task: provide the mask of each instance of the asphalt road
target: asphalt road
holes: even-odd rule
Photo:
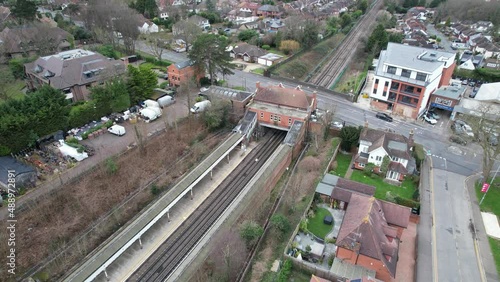
[[[443,48],[443,50],[454,53],[456,53],[456,50],[453,50],[451,47],[451,42],[446,35],[442,34],[439,30],[437,30],[433,24],[427,24],[426,29],[427,27],[426,33],[430,35],[435,35],[442,39],[441,40],[440,44]]]
[[[367,121],[372,128],[388,129],[407,136],[411,129],[415,134],[415,141],[423,145],[427,153],[431,156],[433,169],[428,175],[422,171],[422,183],[421,197],[422,201],[421,220],[419,225],[417,275],[417,281],[429,281],[436,276],[441,281],[480,281],[479,271],[468,221],[471,217],[470,202],[463,182],[465,177],[480,172],[481,162],[481,150],[474,142],[466,147],[448,142],[449,130],[449,124],[444,120],[433,126],[419,121],[406,121],[395,118],[393,123],[386,122],[375,118],[375,112],[368,108],[363,108],[358,104],[354,104],[341,97],[318,91],[318,108],[335,111],[335,119],[345,120],[348,125],[362,125]],[[256,82],[260,82],[264,85],[280,83],[281,81],[246,72],[236,70],[234,75],[224,77],[230,86],[243,86],[249,91],[254,91]],[[181,54],[166,50],[161,58],[175,62],[187,59],[185,53]],[[442,45],[449,47],[450,43],[445,36],[437,34],[442,38]],[[140,50],[150,53],[144,44],[138,43],[136,47]],[[296,87],[300,82],[294,85],[286,82],[282,82],[287,87]],[[432,27],[427,30],[433,35]],[[306,87],[305,91],[313,92]]]

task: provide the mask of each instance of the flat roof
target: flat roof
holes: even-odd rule
[[[438,96],[456,100],[458,100],[460,96],[464,94],[465,90],[466,90],[465,87],[457,86],[445,86],[436,90],[433,94]]]
[[[321,194],[329,196],[331,196],[334,188],[333,186],[320,182],[317,186],[315,192]]]
[[[295,120],[293,124],[291,126],[284,140],[284,143],[291,146],[295,145],[297,137],[298,137],[302,129],[304,123],[301,121]]]
[[[433,50],[421,47],[412,46],[389,42],[387,49],[381,52],[379,60],[384,64],[396,66],[404,68],[409,68],[429,73],[431,73],[438,68],[443,65],[445,61],[452,57],[455,58],[455,53]]]

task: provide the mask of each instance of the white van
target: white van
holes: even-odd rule
[[[206,110],[211,106],[211,102],[208,100],[203,100],[205,101],[198,102],[193,105],[191,109],[190,108],[191,113],[195,113],[194,114],[202,112]]]
[[[175,99],[172,96],[166,95],[165,96],[158,98],[157,102],[158,102],[161,108],[168,106],[174,103],[175,103]]]
[[[153,107],[149,107],[140,110],[140,114],[146,119],[146,123],[148,123],[156,119],[161,116],[161,109],[159,108]]]
[[[153,107],[160,108],[160,104],[156,101],[148,99],[149,100],[145,100],[142,104],[143,107]]]
[[[124,127],[119,125],[114,125],[108,128],[108,132],[112,133],[113,134],[118,136],[122,136],[125,135],[126,131]]]

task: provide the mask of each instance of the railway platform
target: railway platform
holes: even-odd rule
[[[194,169],[192,170],[169,191],[131,223],[117,232],[115,236],[107,242],[104,246],[89,257],[75,270],[65,277],[63,281],[99,281],[98,277],[103,281],[107,281],[106,276],[109,278],[110,273],[108,268],[117,260],[121,261],[125,259],[130,255],[121,258],[122,254],[127,253],[128,248],[137,249],[143,249],[148,236],[146,232],[158,222],[161,222],[176,219],[187,218],[186,212],[190,211],[189,205],[194,210],[198,206],[192,201],[197,200],[203,201],[206,197],[202,196],[198,197],[196,196],[181,209],[175,206],[179,202],[189,193],[193,196],[193,186],[197,188],[196,193],[198,193],[198,184],[204,181],[205,175],[210,174],[208,180],[215,179],[213,182],[221,181],[226,177],[222,175],[214,177],[214,169],[218,170],[216,166],[226,158],[230,159],[230,155],[238,160],[238,157],[242,159],[240,150],[233,150],[244,140],[244,135],[237,133],[233,133]],[[237,161],[230,161],[230,165],[227,169],[227,173],[233,170],[233,165],[237,165]],[[116,281],[123,281],[118,276]],[[169,224],[169,226],[174,226],[174,224]]]

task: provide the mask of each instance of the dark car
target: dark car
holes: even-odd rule
[[[450,136],[449,140],[454,143],[460,144],[461,145],[465,145],[463,146],[467,145],[467,141],[461,137],[459,136],[454,135]]]
[[[390,116],[384,113],[377,113],[376,116],[377,118],[390,122],[394,121],[392,120],[394,119]]]

